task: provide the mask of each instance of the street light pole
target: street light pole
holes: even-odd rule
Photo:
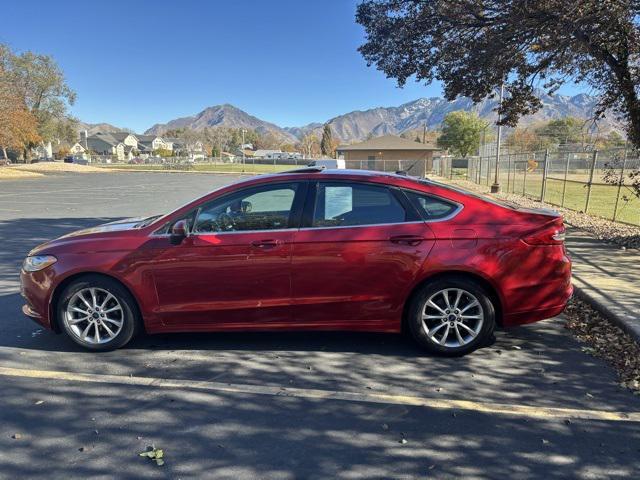
[[[501,187],[499,181],[499,165],[501,144],[501,140],[502,126],[500,125],[501,119],[501,113],[499,110],[498,115],[498,130],[497,134],[496,157],[495,171],[494,182],[491,186],[491,193],[496,193],[500,192]],[[502,107],[503,98],[504,92],[504,82],[502,82],[500,90],[500,110]]]

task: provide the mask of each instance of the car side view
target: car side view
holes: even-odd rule
[[[309,168],[277,174],[258,176],[223,187],[166,215],[118,221],[74,232],[34,248],[24,262],[21,277],[24,313],[46,328],[65,333],[74,341],[89,350],[99,351],[123,347],[137,333],[273,330],[339,330],[410,333],[420,346],[433,353],[456,357],[487,344],[496,325],[506,327],[538,321],[561,313],[572,293],[570,261],[565,252],[563,218],[553,211],[526,209],[492,201],[434,181],[378,172]]]

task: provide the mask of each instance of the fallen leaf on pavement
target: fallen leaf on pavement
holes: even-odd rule
[[[160,466],[164,465],[164,453],[162,449],[158,449],[153,446],[149,446],[146,451],[139,453],[139,456],[149,458],[155,460],[156,464]]]

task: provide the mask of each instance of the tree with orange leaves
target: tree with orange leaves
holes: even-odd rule
[[[38,122],[35,116],[29,111],[21,100],[19,96],[12,91],[11,85],[3,74],[2,66],[0,64],[0,111],[2,111],[2,115],[0,115],[0,147],[4,159],[7,160],[7,149],[23,150],[27,145],[38,143],[41,139],[38,130]]]

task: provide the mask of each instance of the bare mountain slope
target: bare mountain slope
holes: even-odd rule
[[[364,140],[370,135],[378,136],[422,129],[424,125],[430,130],[437,129],[447,113],[458,110],[475,111],[480,116],[493,123],[496,116],[494,110],[498,102],[497,98],[485,100],[475,105],[469,98],[459,98],[453,101],[435,97],[418,99],[399,106],[381,107],[347,113],[328,120],[332,127],[335,135],[340,141],[346,143]],[[174,119],[164,124],[156,124],[144,133],[151,134],[161,134],[169,129],[184,128],[198,129],[221,126],[253,129],[263,134],[269,132],[288,142],[295,142],[310,132],[321,138],[323,123],[311,123],[305,126],[284,128],[251,115],[229,104],[207,107],[196,115]],[[596,98],[585,94],[571,96],[557,95],[551,96],[539,92],[544,107],[534,115],[522,118],[519,125],[524,126],[537,122],[571,116],[582,118],[590,118],[596,105]],[[620,129],[612,119],[605,119],[599,123],[601,131],[607,131],[613,128]]]
[[[259,119],[229,104],[226,104],[209,107],[195,115],[172,120],[164,124],[157,124],[153,126],[144,133],[149,134],[161,134],[168,130],[180,128],[188,128],[196,130],[200,130],[206,127],[216,127],[221,126],[235,128],[249,128],[263,134],[270,132],[289,141],[297,141],[295,136],[274,124]]]

